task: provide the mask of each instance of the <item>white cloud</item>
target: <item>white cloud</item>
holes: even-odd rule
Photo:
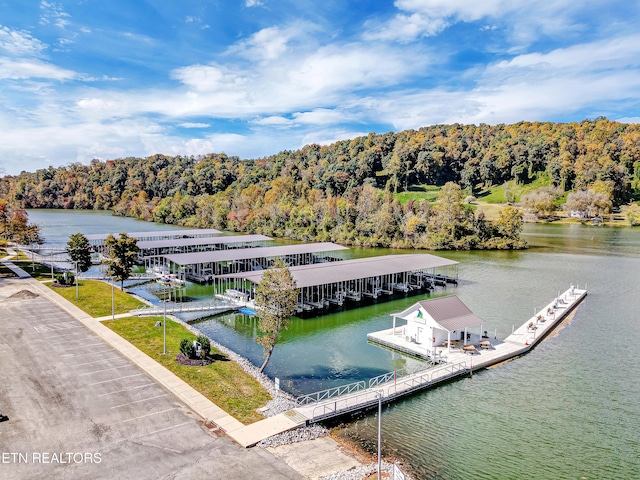
[[[263,5],[263,1],[261,0],[246,0],[245,2],[245,6],[249,8],[254,7],[261,6]]]
[[[40,1],[40,8],[42,12],[40,18],[40,24],[52,24],[61,29],[65,29],[70,23],[70,15],[64,11],[63,7],[61,4],[53,2],[48,2],[45,0]]]
[[[37,39],[32,37],[27,31],[17,31],[1,25],[0,30],[0,50],[9,55],[14,56],[38,56],[48,47]]]
[[[252,123],[256,125],[269,126],[289,126],[293,123],[291,120],[285,117],[277,115],[273,115],[269,116],[265,116],[253,120]]]
[[[209,123],[186,122],[185,122],[183,123],[179,123],[181,124],[177,125],[183,128],[187,128],[191,129],[192,128],[196,129],[207,128],[211,126]]]
[[[546,54],[526,54],[488,66],[479,75],[475,87],[465,90],[456,90],[441,88],[416,92],[398,91],[384,98],[371,99],[368,112],[370,116],[377,115],[388,119],[396,129],[417,128],[424,125],[439,123],[506,123],[524,120],[544,120],[556,115],[578,112],[586,108],[609,108],[628,98],[640,99],[640,36],[633,35],[628,37],[606,40],[554,50]]]
[[[532,2],[528,0],[484,0],[480,1],[460,0],[396,0],[395,5],[400,11],[386,22],[370,22],[365,25],[368,29],[364,37],[368,39],[394,40],[404,42],[415,40],[421,37],[437,35],[450,26],[459,22],[469,23],[484,20],[492,20],[490,31],[500,28],[495,23],[501,23],[503,28],[515,42],[521,45],[529,44],[542,34],[551,35],[566,35],[573,31],[580,31],[583,27],[575,19],[576,12],[582,11],[592,6],[603,6],[602,0],[585,0],[581,3],[570,0],[551,0],[544,2]]]
[[[0,79],[40,79],[63,80],[69,80],[75,78],[76,74],[69,70],[63,69],[47,63],[36,60],[13,60],[0,57]]]

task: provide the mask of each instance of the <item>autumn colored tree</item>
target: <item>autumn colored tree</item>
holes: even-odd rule
[[[264,349],[265,359],[259,371],[263,372],[271,357],[281,332],[287,329],[291,316],[296,312],[298,290],[290,271],[282,260],[278,258],[272,268],[265,270],[255,292],[255,303],[259,310],[258,333],[257,341]]]
[[[524,227],[523,215],[518,209],[512,206],[508,206],[508,207],[500,211],[498,220],[496,226],[499,235],[508,241],[508,248],[519,248],[521,245],[520,235]]]

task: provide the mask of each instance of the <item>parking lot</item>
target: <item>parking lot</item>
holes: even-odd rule
[[[3,372],[0,387],[0,413],[10,419],[0,424],[0,479],[47,478],[153,478],[298,479],[300,475],[262,449],[243,449],[215,430],[211,430],[188,408],[81,323],[37,292],[21,279],[0,279],[0,363]]]

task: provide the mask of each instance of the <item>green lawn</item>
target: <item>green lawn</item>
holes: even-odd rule
[[[397,193],[392,196],[396,199],[403,205],[406,205],[410,199],[417,201],[421,200],[430,202],[431,203],[436,201],[436,200],[441,187],[430,185],[413,185],[409,187],[408,191]]]
[[[521,197],[523,195],[538,189],[538,188],[551,185],[551,181],[547,173],[541,172],[536,179],[527,184],[519,184],[512,180],[500,185],[493,185],[485,190],[480,192],[477,196],[478,199],[486,203],[503,204],[507,203],[506,194],[507,189],[515,198],[515,202],[519,202]]]
[[[75,286],[65,287],[55,287],[51,284],[46,284],[57,293],[74,304],[93,317],[100,317],[107,316],[112,314],[112,288],[110,284],[96,280],[79,280],[78,299],[76,299],[76,290]],[[125,313],[131,310],[143,307],[146,305],[128,294],[124,293],[119,288],[114,288],[114,307],[115,314]]]
[[[121,319],[104,321],[104,325],[110,328],[159,363],[163,365],[213,402],[246,425],[265,418],[255,410],[263,406],[271,398],[268,392],[251,376],[244,372],[238,364],[227,359],[224,355],[212,348],[212,353],[217,359],[213,364],[202,367],[182,366],[175,361],[175,356],[179,351],[180,342],[184,338],[193,339],[197,338],[183,326],[170,320],[167,321],[167,355],[163,354],[163,328],[154,326],[156,321],[162,320],[162,317],[129,317]]]

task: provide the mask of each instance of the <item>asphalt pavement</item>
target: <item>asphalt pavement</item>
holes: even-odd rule
[[[179,479],[213,478],[234,479],[301,479],[301,475],[265,450],[242,448],[220,432],[213,424],[205,424],[201,417],[127,358],[66,311],[33,288],[33,279],[1,278],[0,283],[0,413],[9,419],[0,423],[0,479],[36,479],[45,478],[68,479],[92,478]]]

